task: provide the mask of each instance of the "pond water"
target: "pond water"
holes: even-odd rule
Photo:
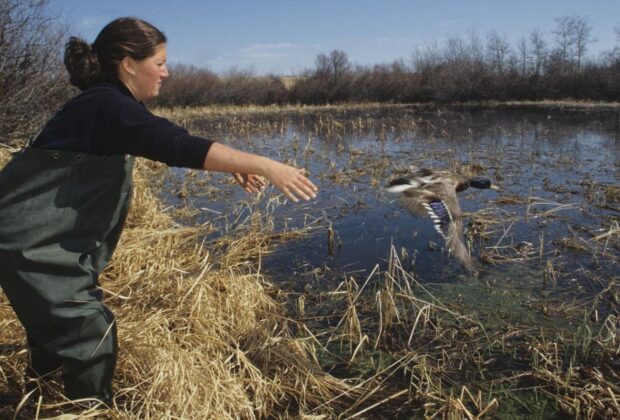
[[[449,282],[467,275],[442,249],[443,241],[434,230],[430,219],[411,215],[401,208],[398,197],[383,190],[389,179],[407,174],[411,166],[461,171],[487,177],[501,187],[501,191],[469,189],[459,195],[462,210],[474,214],[464,221],[473,255],[482,258],[481,272],[513,262],[542,271],[551,260],[558,275],[554,280],[574,280],[582,268],[594,269],[602,276],[612,275],[617,269],[617,232],[615,246],[595,247],[592,239],[617,226],[620,149],[617,111],[499,109],[423,109],[407,107],[387,107],[352,110],[336,109],[312,113],[265,115],[199,120],[194,122],[192,130],[217,138],[238,148],[262,154],[306,168],[320,189],[317,199],[307,203],[275,204],[267,198],[278,193],[270,188],[259,201],[254,201],[224,175],[192,172],[189,194],[184,199],[203,211],[195,217],[198,223],[210,221],[220,225],[220,233],[246,217],[251,208],[272,211],[277,230],[311,226],[310,234],[281,245],[263,261],[263,270],[278,281],[291,282],[291,277],[320,272],[325,281],[350,273],[369,273],[377,264],[383,268],[393,245],[422,282]],[[186,182],[187,170],[174,170],[174,182]],[[331,225],[334,239],[330,245],[327,232]]]

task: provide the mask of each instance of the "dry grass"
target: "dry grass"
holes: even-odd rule
[[[548,108],[571,109],[616,109],[620,108],[620,102],[600,102],[571,100],[538,100],[536,101],[490,101],[484,102],[484,105],[502,107],[500,106],[511,107],[527,107]]]
[[[443,104],[429,103],[390,104],[382,103],[357,103],[314,105],[218,105],[195,107],[160,108],[155,110],[156,113],[165,117],[179,121],[185,118],[200,118],[227,115],[225,116],[259,114],[279,114],[293,112],[302,114],[323,111],[327,112],[334,111],[368,110],[377,109],[396,109],[411,108],[431,110],[448,105],[478,108],[482,106],[495,107],[526,107],[572,109],[620,109],[620,102],[603,102],[556,100],[541,100],[539,101],[507,101],[503,102],[497,101],[473,102]]]
[[[363,103],[353,104],[331,105],[247,105],[242,106],[238,105],[218,105],[184,108],[185,107],[165,108],[159,108],[154,110],[155,113],[166,118],[182,122],[193,119],[198,118],[225,116],[229,117],[237,115],[247,116],[250,115],[263,115],[265,114],[274,115],[290,113],[303,114],[307,113],[341,111],[354,110],[390,109],[404,108],[412,106],[407,104],[395,104]],[[426,105],[418,105],[424,107]]]
[[[386,387],[390,377],[400,377],[396,382],[407,389],[394,389],[382,402],[389,405],[391,396],[397,403],[384,412],[417,413],[425,418],[462,419],[487,418],[502,410],[505,417],[516,405],[519,415],[539,413],[540,407],[527,407],[535,401],[519,401],[518,391],[526,391],[554,407],[550,411],[581,419],[616,418],[620,415],[617,359],[620,354],[619,321],[617,315],[611,314],[594,325],[583,321],[583,306],[550,300],[536,302],[547,315],[573,320],[576,325],[563,330],[525,323],[521,325],[499,322],[496,310],[487,313],[479,304],[480,299],[492,299],[495,293],[490,289],[488,294],[471,296],[469,306],[459,301],[469,288],[465,285],[456,285],[455,300],[443,303],[410,272],[404,269],[396,251],[392,248],[387,272],[380,272],[376,267],[359,288],[353,278],[348,279],[334,292],[324,293],[325,307],[342,306],[342,316],[329,337],[323,340],[325,346],[340,356],[342,365],[371,363],[369,369],[380,386]],[[604,294],[614,289],[611,281]],[[497,302],[507,305],[504,297]]]
[[[278,417],[308,414],[334,414],[361,392],[352,390],[350,385],[323,372],[315,358],[311,341],[293,337],[281,306],[268,293],[270,287],[256,267],[247,262],[249,257],[257,257],[266,235],[256,230],[256,224],[250,224],[239,238],[227,238],[224,258],[215,266],[210,250],[199,243],[201,228],[179,226],[167,215],[153,193],[153,180],[161,176],[162,166],[139,160],[135,174],[135,194],[131,213],[116,254],[100,280],[107,295],[106,302],[117,315],[120,353],[114,384],[116,394],[115,407],[95,414],[112,418],[235,418]],[[2,351],[0,355],[0,391],[14,398],[19,395],[21,376],[26,359],[25,338],[6,300],[3,296],[0,301]],[[36,408],[43,413],[63,408],[53,407],[64,401],[57,395]],[[7,152],[2,151],[3,162],[7,159]],[[3,407],[6,414],[11,408]]]

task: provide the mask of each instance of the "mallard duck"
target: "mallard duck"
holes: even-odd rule
[[[499,189],[487,178],[466,178],[447,171],[442,171],[427,169],[419,169],[409,176],[392,180],[386,188],[387,192],[402,193],[401,203],[410,213],[430,216],[438,233],[445,239],[448,250],[470,271],[474,271],[474,263],[463,241],[463,229],[460,206],[456,193],[465,190],[470,187],[481,189]]]

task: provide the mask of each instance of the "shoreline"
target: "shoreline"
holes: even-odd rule
[[[402,103],[351,103],[314,105],[288,104],[280,105],[276,104],[266,105],[213,105],[190,107],[155,107],[151,109],[155,114],[169,118],[184,118],[209,115],[214,116],[237,114],[254,114],[258,115],[266,114],[305,113],[332,111],[354,111],[380,109],[399,109],[414,108],[431,110],[445,108],[478,109],[529,109],[575,111],[616,111],[620,113],[620,102],[581,101],[573,100],[508,101],[492,101],[458,102],[448,102],[444,103],[432,102]]]

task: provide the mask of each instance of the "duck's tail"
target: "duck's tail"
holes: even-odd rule
[[[459,221],[450,225],[450,230],[446,238],[446,246],[456,259],[461,262],[466,269],[471,272],[475,272],[475,264],[464,243],[462,236],[462,223]]]

